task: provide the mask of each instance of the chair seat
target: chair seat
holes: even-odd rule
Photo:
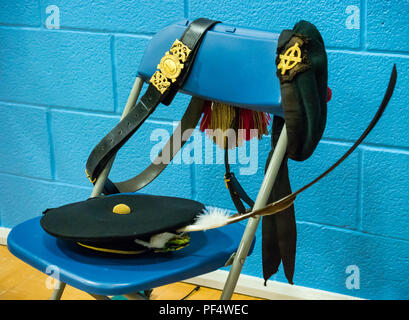
[[[8,237],[7,244],[10,252],[20,259],[44,273],[51,266],[57,267],[59,280],[72,286],[89,293],[103,295],[117,295],[136,292],[183,280],[216,270],[222,267],[233,253],[237,250],[244,230],[243,226],[237,223],[220,228],[201,232],[191,232],[191,242],[189,246],[181,250],[168,253],[158,254],[151,253],[139,255],[120,255],[106,254],[82,248],[71,242],[60,240],[46,233],[40,226],[40,217],[36,217],[20,224],[13,228]]]

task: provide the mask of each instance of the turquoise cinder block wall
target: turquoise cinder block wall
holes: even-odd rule
[[[327,47],[329,64],[329,83],[334,95],[328,107],[328,121],[324,136],[314,155],[303,163],[290,162],[291,178],[294,189],[307,182],[331,164],[352,144],[368,123],[380,102],[392,65],[396,63],[399,74],[395,93],[385,114],[369,137],[347,161],[327,178],[309,190],[295,202],[299,236],[295,277],[295,284],[371,299],[409,299],[409,110],[408,102],[409,90],[409,1],[388,0],[246,1],[151,0],[125,1],[0,0],[0,184],[0,226],[10,227],[41,214],[43,209],[87,198],[92,190],[84,174],[85,162],[93,146],[118,121],[146,45],[153,34],[165,26],[183,18],[210,17],[227,23],[279,32],[285,28],[290,28],[300,19],[310,20],[321,30]],[[194,198],[210,205],[233,209],[223,179],[223,166],[219,164],[171,164],[158,179],[147,188],[146,192]],[[149,163],[149,153],[156,142],[149,138],[152,130],[158,128],[172,129],[175,121],[179,120],[189,99],[179,95],[170,107],[160,107],[119,155],[112,172],[113,181],[136,174]],[[259,143],[258,171],[256,175],[239,177],[254,198],[261,182],[264,164],[269,148],[269,136]],[[262,278],[260,233],[253,255],[246,262],[242,273]],[[350,287],[349,277],[359,275],[359,282]],[[273,279],[285,281],[281,270]]]

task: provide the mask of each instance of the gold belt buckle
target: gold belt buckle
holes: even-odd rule
[[[230,179],[225,177],[224,178],[225,184],[227,189],[229,189],[228,184],[229,181],[230,183]]]
[[[191,51],[187,46],[177,39],[172,45],[169,51],[167,51],[160,61],[157,67],[158,70],[154,73],[150,80],[150,81],[158,90],[162,95],[170,87],[171,83],[175,82],[180,74],[189,55]]]
[[[88,173],[86,169],[85,168],[85,172],[87,177],[91,183],[93,183],[97,180],[96,179],[95,177],[92,181],[91,178],[91,177]]]

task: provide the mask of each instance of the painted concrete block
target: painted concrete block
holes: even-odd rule
[[[91,189],[86,187],[79,187],[52,182],[33,179],[9,175],[0,174],[0,181],[2,186],[7,185],[10,192],[2,192],[0,195],[0,211],[2,226],[7,227],[13,227],[27,220],[41,215],[44,210],[73,202],[80,201],[87,199],[91,193]]]
[[[348,53],[331,51],[328,55],[329,77],[328,85],[332,90],[332,99],[328,104],[328,117],[326,129],[324,133],[324,137],[340,140],[350,140],[355,141],[363,132],[376,112],[382,100],[387,87],[393,64],[397,64],[398,78],[394,93],[381,119],[365,141],[365,143],[409,147],[409,140],[407,126],[409,115],[409,110],[403,102],[409,94],[409,89],[407,85],[408,77],[406,71],[409,67],[409,57],[386,56],[364,53]]]
[[[5,28],[0,30],[0,67],[1,71],[0,76],[0,100],[40,105],[87,109],[109,111],[113,111],[112,77],[111,70],[110,40],[108,36],[93,34],[46,30],[48,31],[18,30]]]
[[[51,167],[49,134],[48,130],[47,111],[43,108],[11,104],[0,103],[0,150],[1,154],[0,161],[0,171],[4,173],[9,173],[46,179],[52,179]]]
[[[363,189],[362,202],[363,206],[362,213],[362,230],[369,233],[394,238],[409,240],[409,191],[408,187],[409,175],[409,152],[392,152],[388,150],[380,150],[367,148],[363,152]]]
[[[189,3],[189,18],[197,18],[202,16],[219,20],[227,24],[231,24],[246,27],[268,30],[280,33],[284,29],[292,29],[295,24],[301,20],[306,20],[316,25],[322,34],[325,44],[332,47],[352,48],[356,48],[360,46],[360,1],[344,1],[330,2],[322,0],[311,2],[306,2],[301,0],[293,1],[279,1],[275,0],[267,1],[224,1],[220,0],[208,2],[196,0],[191,0]],[[356,21],[352,21],[355,16],[357,17]]]
[[[0,25],[10,25],[33,26],[39,26],[41,22],[41,17],[40,10],[39,1],[31,0],[18,0],[14,1],[4,1],[0,2]]]
[[[184,18],[184,0],[143,0],[133,1],[129,0],[123,1],[109,1],[105,0],[101,1],[90,1],[84,2],[47,0],[42,2],[42,7],[43,11],[48,5],[55,5],[59,7],[61,28],[80,29],[101,31],[105,32],[110,31],[132,33],[147,33],[151,34],[172,23]]]
[[[306,221],[338,226],[348,228],[357,228],[356,224],[359,208],[358,204],[359,198],[359,151],[355,151],[343,163],[327,176],[319,182],[299,195],[295,202],[296,217],[297,221]],[[289,161],[289,173],[293,191],[297,190],[311,181],[331,166],[349,149],[350,145],[337,143],[321,142],[318,146],[313,155],[307,160],[303,162]]]
[[[406,1],[393,0],[389,1],[376,0],[374,1],[368,1],[367,16],[367,43],[368,49],[409,52],[409,23],[408,18],[409,12],[409,3]]]

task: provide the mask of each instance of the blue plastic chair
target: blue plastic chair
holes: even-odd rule
[[[90,251],[60,240],[45,233],[39,222],[41,217],[36,217],[20,224],[13,228],[8,237],[8,247],[11,253],[26,263],[43,272],[47,272],[48,268],[53,267],[59,272],[52,275],[59,278],[60,287],[55,290],[51,299],[60,299],[66,283],[84,291],[99,299],[105,299],[109,296],[120,295],[135,299],[149,298],[141,292],[167,284],[180,281],[216,270],[226,265],[232,264],[221,299],[230,299],[232,295],[242,268],[243,262],[254,246],[255,234],[259,221],[259,217],[249,219],[246,228],[238,223],[228,226],[203,232],[191,232],[191,244],[182,250],[165,254],[146,254],[133,256],[111,255]],[[182,92],[215,101],[223,102],[276,114],[281,114],[279,85],[275,75],[275,67],[274,63],[278,34],[218,24],[206,34],[189,77],[184,86]],[[135,104],[143,83],[149,81],[160,59],[175,39],[180,37],[189,21],[181,21],[166,28],[153,37],[142,60],[134,86],[124,112]],[[255,209],[265,205],[287,145],[286,131],[284,127],[254,205]],[[97,180],[93,194],[98,194],[109,172],[111,162],[101,175],[106,177]]]
[[[40,218],[38,217],[27,221],[13,228],[8,238],[8,248],[14,255],[35,268],[45,273],[51,270],[58,270],[59,281],[94,295],[125,295],[135,293],[193,277],[216,270],[224,265],[236,250],[244,228],[238,224],[203,232],[194,232],[191,236],[191,244],[182,250],[166,254],[144,254],[139,256],[107,255],[91,251],[57,239],[44,232],[39,223]]]

